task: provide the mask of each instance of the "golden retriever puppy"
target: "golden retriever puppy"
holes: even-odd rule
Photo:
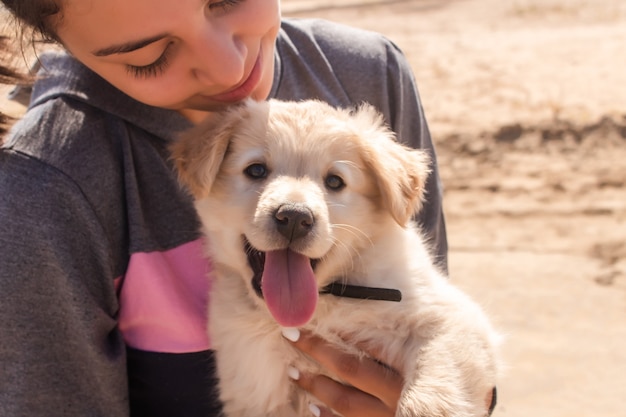
[[[312,361],[296,351],[281,335],[282,328],[303,327],[337,344],[346,345],[346,341],[381,353],[384,363],[400,364],[406,382],[398,408],[397,416],[486,416],[485,394],[495,386],[497,373],[496,348],[498,337],[480,307],[450,283],[433,264],[429,252],[412,217],[421,204],[425,182],[430,170],[426,153],[400,145],[374,109],[366,104],[355,110],[335,109],[319,101],[293,102],[249,102],[230,109],[177,140],[171,152],[181,179],[193,195],[208,241],[206,249],[214,267],[208,327],[216,356],[221,396],[226,417],[289,417],[309,415],[308,404],[315,401],[288,380],[288,365],[306,372],[321,372]]]

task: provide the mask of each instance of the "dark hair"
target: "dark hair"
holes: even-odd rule
[[[59,42],[56,32],[61,16],[61,0],[1,0],[4,7],[13,15],[17,42],[21,47],[23,56],[25,45],[29,43],[35,50],[36,42]],[[32,76],[18,71],[13,64],[12,59],[15,55],[15,49],[10,49],[9,40],[6,36],[0,36],[0,83],[5,84],[28,83],[32,82]],[[0,112],[0,143],[2,143],[1,136],[5,134],[14,118]]]
[[[4,5],[13,15],[16,20],[18,32],[22,41],[26,39],[28,33],[31,42],[39,41],[54,42],[59,41],[56,31],[56,26],[60,18],[61,6],[60,4],[62,0],[1,0]]]
[[[7,37],[0,36],[0,84],[12,84],[25,81],[27,77],[19,73],[11,66],[12,54],[9,48],[9,43]],[[9,116],[1,112],[0,113],[0,144],[2,141],[1,136],[5,134],[13,119]]]

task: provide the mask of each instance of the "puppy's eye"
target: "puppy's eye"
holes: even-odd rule
[[[328,175],[325,180],[325,184],[327,188],[334,191],[338,191],[344,188],[345,184],[342,178],[336,175]]]
[[[268,174],[268,170],[266,166],[263,164],[259,163],[255,163],[248,166],[244,171],[244,172],[249,178],[254,179],[261,179],[266,178]]]

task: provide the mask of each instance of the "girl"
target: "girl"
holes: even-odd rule
[[[418,218],[433,245],[433,252],[445,270],[447,249],[441,203],[441,190],[432,143],[409,65],[396,46],[380,35],[318,20],[281,19],[278,0],[2,0],[25,30],[30,28],[61,45],[67,52],[41,55],[42,68],[27,113],[14,128],[0,154],[0,340],[1,383],[0,388],[0,414],[15,416],[217,416],[219,412],[210,340],[205,332],[209,263],[203,259],[197,219],[189,196],[178,186],[166,149],[177,134],[208,117],[219,117],[215,111],[248,97],[296,100],[318,98],[336,106],[352,106],[365,101],[377,106],[402,141],[427,150],[433,155],[433,172],[427,185],[428,201]],[[295,383],[324,402],[329,408],[312,408],[313,414],[376,417],[393,416],[401,393],[402,376],[375,360],[349,357],[313,335],[303,333],[291,343],[342,377],[344,384],[318,375],[301,375]]]

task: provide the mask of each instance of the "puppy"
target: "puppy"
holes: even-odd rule
[[[308,404],[315,401],[288,381],[288,365],[312,374],[322,372],[312,361],[296,351],[281,335],[281,327],[304,327],[353,353],[355,345],[381,353],[381,361],[399,365],[406,382],[397,411],[397,416],[486,416],[485,394],[495,386],[497,373],[496,349],[498,337],[481,308],[455,287],[435,267],[420,232],[410,219],[421,206],[430,160],[424,152],[400,145],[373,107],[366,105],[352,111],[333,108],[321,102],[247,102],[224,112],[185,135],[173,145],[172,155],[181,180],[192,194],[207,237],[207,253],[214,266],[208,329],[216,355],[220,393],[226,417],[288,417],[309,415]]]

